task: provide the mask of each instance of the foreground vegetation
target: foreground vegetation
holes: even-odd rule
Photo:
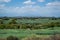
[[[60,30],[56,29],[56,30],[44,29],[33,30],[23,29],[2,29],[4,30],[0,29],[0,38],[5,38],[11,35],[14,36],[16,36],[22,38],[35,34],[33,35],[49,35],[60,34]]]
[[[57,35],[52,35],[48,37],[46,36],[39,37],[41,36],[34,35],[27,37],[23,38],[19,38],[15,36],[8,36],[8,37],[4,39],[0,38],[0,40],[60,40],[60,34],[55,34]]]

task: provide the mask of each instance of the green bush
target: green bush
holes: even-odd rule
[[[9,36],[8,38],[7,36],[7,40],[20,40],[18,38],[13,36]]]

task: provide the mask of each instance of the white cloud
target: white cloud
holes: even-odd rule
[[[49,6],[60,6],[60,2],[52,2],[45,5]]]
[[[30,0],[26,1],[22,4],[31,5],[35,4],[35,2],[33,2]]]
[[[0,2],[10,2],[12,0],[0,0]]]
[[[15,13],[21,14],[26,13],[33,12],[37,11],[40,7],[41,6],[34,6],[34,7],[30,5],[30,6],[18,7],[14,7],[6,8],[7,11],[10,12],[8,11]]]
[[[44,2],[46,0],[38,0],[38,2]]]
[[[60,2],[56,1],[54,2],[53,2],[46,4],[46,7],[50,8],[51,14],[57,16],[58,15],[59,17],[60,13]]]
[[[5,4],[0,4],[0,8],[5,6]]]
[[[28,5],[20,7],[6,7],[5,5],[1,5],[0,7],[3,7],[1,11],[0,12],[0,13],[4,13],[2,12],[9,14],[11,14],[16,15],[14,14],[18,15],[22,15],[29,16],[30,15],[31,17],[31,15],[35,16],[33,15],[38,16],[42,16],[40,15],[45,16],[56,16],[60,15],[60,5],[59,7],[60,3],[58,2],[52,2],[47,4],[45,4],[47,5],[43,7],[37,6],[38,5],[33,6],[29,4],[29,7]]]
[[[1,9],[5,7],[5,4],[0,4],[0,9]]]

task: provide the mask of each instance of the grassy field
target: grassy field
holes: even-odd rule
[[[54,30],[46,29],[39,29],[35,30],[25,29],[0,29],[0,38],[5,38],[9,36],[17,36],[18,38],[22,38],[27,37],[33,35],[39,35],[41,38],[41,36],[45,36],[49,35],[47,36],[52,35],[59,33],[60,35],[60,26],[59,28],[55,27],[57,28],[54,28]]]
[[[50,22],[48,23],[53,22],[60,22],[60,19],[56,20],[52,20],[46,19],[34,19],[36,20],[28,19],[18,19],[15,21],[19,24],[20,23],[24,23],[22,24],[27,23],[40,23],[44,24]],[[4,22],[3,20],[4,24],[9,24],[7,23],[11,22],[12,19],[8,20],[4,20]]]

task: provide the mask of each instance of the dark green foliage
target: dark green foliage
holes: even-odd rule
[[[8,38],[7,36],[7,40],[20,40],[18,38],[13,36],[9,36]]]
[[[1,18],[0,20],[0,24],[3,24],[3,20]]]
[[[54,29],[54,27],[60,27],[60,20],[59,22],[60,19],[59,18],[51,17],[53,18],[49,17],[44,18],[46,17],[40,17],[36,18],[38,17],[34,18],[36,17],[32,18],[34,17],[28,18],[24,17],[20,18],[11,18],[3,17],[5,18],[1,18],[0,21],[0,29],[29,29],[27,28],[32,29],[43,29],[50,28]],[[5,22],[6,20],[7,22],[8,23]],[[5,23],[6,23],[6,24],[5,25]]]
[[[14,19],[13,18],[9,24],[17,24],[16,20]]]
[[[2,29],[6,28],[6,26],[1,24],[0,25],[0,29]]]

